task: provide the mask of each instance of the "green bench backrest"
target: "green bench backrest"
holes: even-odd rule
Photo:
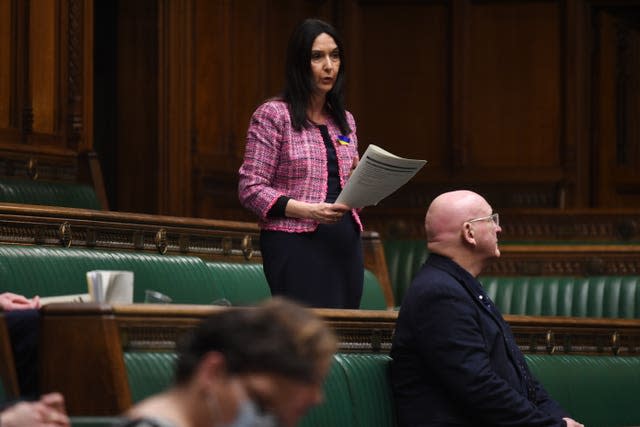
[[[174,365],[177,358],[177,354],[172,352],[124,352],[124,358],[133,405],[145,398],[162,391],[169,387],[173,381]]]
[[[57,206],[98,210],[102,209],[101,204],[97,197],[95,190],[91,186],[81,184],[57,182],[37,181],[22,179],[0,178],[0,202]]]
[[[213,283],[222,289],[226,299],[234,306],[239,306],[254,305],[262,301],[271,297],[271,293],[263,271],[262,264],[246,263],[206,262],[206,264],[212,276]]]
[[[323,403],[311,409],[298,425],[298,427],[316,427],[335,426],[348,427],[353,426],[353,410],[352,403],[349,398],[350,394],[346,376],[344,371],[336,359],[334,358],[330,371],[325,381],[324,388],[324,399]]]
[[[553,277],[486,277],[479,278],[488,294],[504,314],[523,315],[622,318],[640,318],[640,276]]]
[[[382,354],[345,354],[336,354],[324,385],[324,402],[310,411],[300,423],[300,427],[324,427],[328,426],[355,427],[385,427],[395,425],[395,415],[388,374],[389,356]],[[162,391],[171,385],[173,376],[176,354],[171,352],[125,352],[124,357],[133,404],[151,395]]]
[[[390,356],[383,354],[368,354],[344,353],[335,355],[336,360],[344,370],[348,383],[351,403],[353,408],[355,419],[355,427],[382,427],[395,425],[396,416],[389,376]]]
[[[134,271],[134,302],[143,302],[145,289],[153,289],[171,297],[174,303],[207,304],[224,297],[223,291],[215,287],[205,264],[199,257],[173,256],[128,252],[116,252],[99,250],[32,246],[0,246],[0,282],[2,289],[28,296],[38,295],[47,296],[83,293],[87,292],[86,272],[94,269],[125,270]]]
[[[489,295],[504,314],[620,318],[640,318],[640,276],[562,277],[541,276],[519,277],[492,277],[486,276],[479,278]],[[407,288],[429,254],[425,242],[417,239],[386,239],[383,243],[389,275],[396,302],[400,304]]]
[[[591,427],[612,427],[640,425],[640,356],[599,356],[527,354],[526,359],[532,371],[552,396],[576,419]],[[324,402],[310,411],[301,423],[300,427],[320,427],[329,426],[352,427],[395,427],[395,412],[388,373],[390,357],[384,354],[339,353],[335,355],[331,369],[324,386]],[[171,384],[175,353],[131,352],[124,355],[133,401],[137,402],[150,395],[161,391]]]
[[[378,279],[372,271],[365,269],[364,274],[364,278],[363,291],[360,304],[360,309],[375,310],[384,310],[387,308],[384,294],[382,288]]]
[[[335,355],[331,371],[326,380],[324,390],[324,402],[310,411],[300,423],[300,427],[320,427],[329,426],[352,427],[395,427],[395,412],[388,372],[390,357],[384,354],[339,353]]]
[[[532,371],[549,392],[575,419],[589,427],[615,427],[640,425],[640,357],[610,356],[548,355],[537,355],[527,354],[526,358]]]
[[[211,273],[215,285],[221,288],[227,300],[234,306],[254,305],[270,297],[271,293],[261,263],[241,263],[207,262],[207,267]],[[378,310],[386,310],[386,303],[381,286],[376,276],[370,271],[365,269],[363,293],[360,306],[361,309]]]
[[[391,286],[394,293],[394,301],[400,306],[403,297],[413,278],[425,261],[428,255],[428,251],[424,240],[410,239],[385,239],[383,243],[385,255]]]

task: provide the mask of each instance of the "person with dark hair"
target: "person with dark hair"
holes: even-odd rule
[[[478,275],[494,260],[499,257],[498,235],[501,231],[499,216],[482,196],[471,191],[459,190],[442,194],[433,200],[426,213],[425,224],[429,257],[414,279],[402,301],[391,349],[391,381],[396,402],[399,427],[443,427],[448,426],[485,427],[585,427],[573,419],[548,393],[532,374],[510,328],[477,279]]]
[[[240,426],[244,427],[295,426],[309,409],[323,400],[323,382],[330,368],[332,357],[336,349],[335,337],[322,320],[315,316],[311,311],[283,298],[274,297],[257,307],[229,308],[203,321],[179,349],[175,372],[175,384],[167,391],[144,400],[129,410],[126,415],[130,420],[125,426],[154,427]]]
[[[285,86],[281,95],[260,105],[251,117],[243,163],[239,171],[239,197],[242,204],[259,216],[260,242],[265,274],[273,295],[283,295],[312,307],[339,308],[359,308],[363,285],[364,273],[361,237],[362,226],[357,211],[343,204],[334,203],[359,160],[355,122],[352,115],[345,110],[343,98],[345,74],[344,50],[341,38],[331,25],[316,19],[306,19],[294,30],[289,42],[286,61]]]

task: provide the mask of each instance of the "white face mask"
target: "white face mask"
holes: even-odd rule
[[[278,423],[275,416],[269,413],[260,413],[256,404],[250,399],[246,399],[241,405],[235,420],[223,427],[278,427]]]

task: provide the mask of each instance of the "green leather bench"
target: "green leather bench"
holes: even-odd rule
[[[134,271],[134,302],[144,302],[145,289],[153,289],[171,297],[174,303],[195,304],[206,304],[225,297],[223,291],[214,285],[210,273],[205,264],[200,258],[185,256],[167,256],[143,253],[32,246],[0,245],[0,282],[3,289],[28,296],[48,296],[87,293],[86,272],[94,269],[125,270]]]
[[[547,390],[561,405],[579,421],[590,427],[640,426],[640,357],[560,355],[537,355],[527,354],[526,358],[531,369]]]
[[[556,277],[547,276],[515,277],[481,277],[479,279],[488,294],[504,314],[543,316],[561,316],[615,318],[640,318],[640,276],[634,276]]]
[[[233,306],[253,305],[271,297],[271,293],[262,268],[262,264],[257,263],[253,264],[245,264],[222,262],[206,262],[206,265],[209,270],[215,284],[221,288],[225,299],[230,302]]]
[[[375,310],[383,310],[387,309],[386,301],[384,295],[381,284],[378,279],[372,271],[365,269],[364,276],[363,291],[360,304],[360,309]]]
[[[577,419],[590,427],[612,427],[640,425],[640,356],[625,357],[618,356],[543,355],[527,354],[526,358],[532,370],[554,398]],[[301,422],[300,427],[321,427],[330,426],[353,427],[395,427],[395,412],[388,374],[390,357],[385,354],[340,353],[335,355],[333,364],[324,386],[324,401],[320,406],[313,408]],[[125,353],[125,361],[133,400],[136,402],[167,387],[170,383],[175,357],[173,353],[141,353]]]
[[[300,424],[301,427],[351,426],[363,427],[390,426],[395,425],[395,412],[388,377],[389,356],[381,354],[372,354],[342,353],[334,356],[334,361],[325,383],[324,392],[324,403],[310,411]],[[125,363],[133,402],[138,402],[148,396],[163,390],[171,384],[176,354],[168,352],[129,352],[124,354]]]
[[[207,262],[206,264],[212,275],[215,284],[221,287],[225,297],[233,306],[254,305],[271,296],[270,290],[261,264],[247,264],[216,262]],[[363,293],[360,306],[361,309],[380,310],[386,309],[386,304],[381,286],[376,276],[369,270],[365,269]]]
[[[394,295],[394,300],[398,306],[401,304],[402,299],[414,276],[425,261],[428,255],[428,251],[424,240],[412,239],[385,239],[383,242],[385,257],[391,285]]]
[[[335,355],[333,365],[324,387],[324,402],[310,411],[299,425],[303,427],[318,427],[331,426],[358,427],[395,426],[395,412],[388,374],[389,356],[382,354],[341,353]]]
[[[0,179],[0,202],[68,207],[100,210],[103,208],[92,186],[74,183],[42,181],[35,181],[31,180],[5,177]]]
[[[563,276],[530,276],[514,277],[482,276],[478,278],[492,299],[504,314],[542,316],[562,316],[618,318],[640,318],[640,276],[601,276],[585,277]],[[405,239],[383,241],[390,279],[396,300],[400,304],[405,291],[428,256],[428,251],[424,241]]]
[[[191,304],[208,304],[227,299],[233,306],[252,305],[270,297],[270,291],[260,264],[243,263],[205,262],[198,257],[184,256],[174,256],[133,252],[35,246],[0,245],[0,288],[28,296],[47,296],[86,293],[87,288],[85,272],[97,269],[134,271],[134,302],[143,302],[145,289],[152,289],[171,297],[174,303]],[[373,273],[366,269],[361,309],[387,309],[380,284]]]

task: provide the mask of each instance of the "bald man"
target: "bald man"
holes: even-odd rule
[[[433,200],[426,214],[425,227],[430,255],[406,292],[398,318],[391,352],[392,362],[391,376],[398,412],[398,427],[445,426],[541,426],[568,427],[583,426],[571,418],[548,394],[531,374],[507,324],[476,278],[489,263],[500,256],[498,245],[499,219],[485,199],[474,192],[461,190],[442,194]]]

